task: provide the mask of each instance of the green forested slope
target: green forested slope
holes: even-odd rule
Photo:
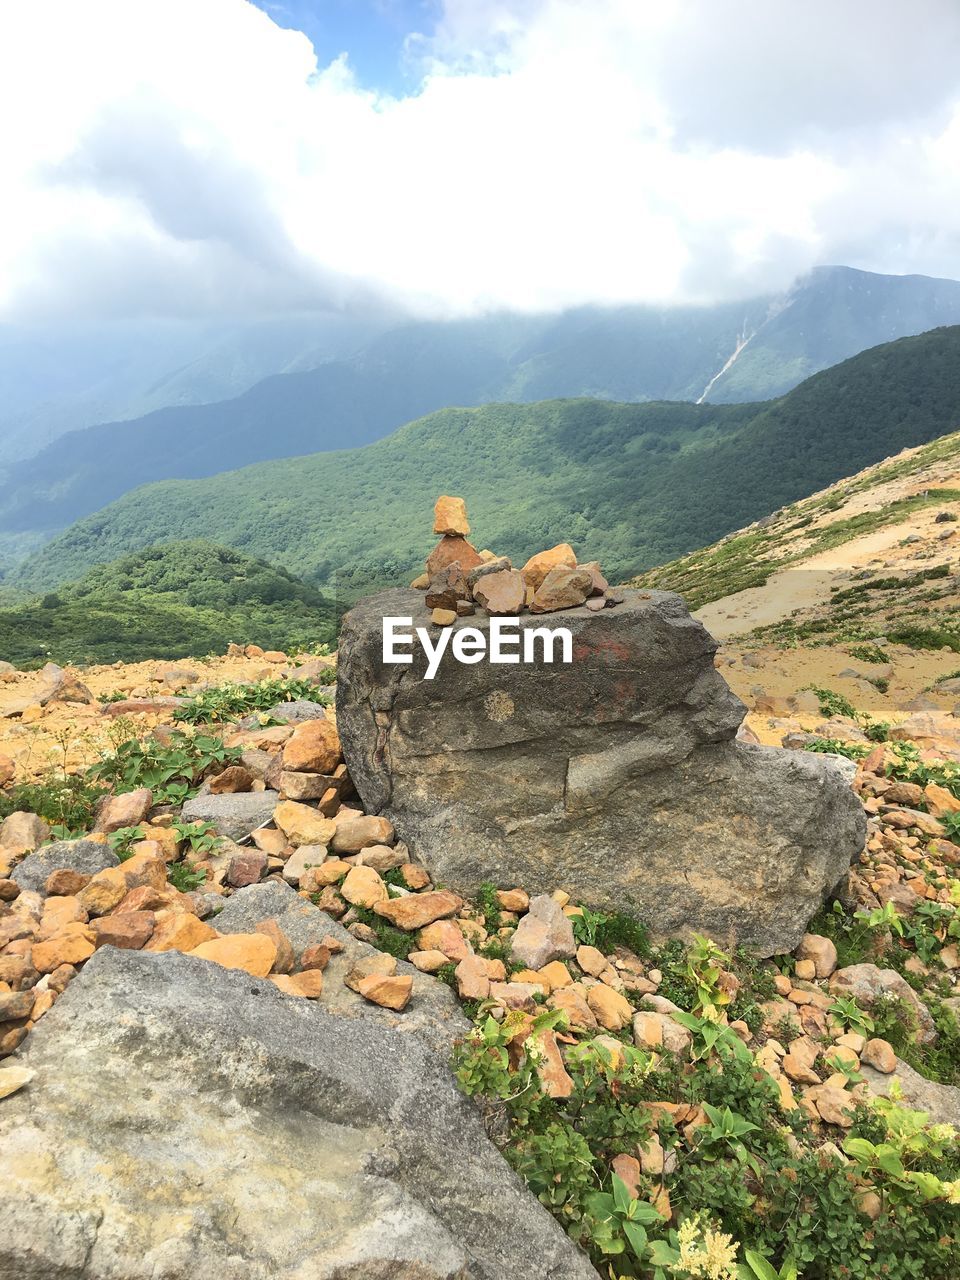
[[[149,548],[95,568],[78,581],[59,587],[57,591],[0,611],[0,658],[22,665],[52,659],[62,663],[132,661],[222,652],[229,641],[282,648],[327,642],[335,635],[331,602],[284,571],[208,542],[194,539]]]
[[[614,577],[624,577],[689,551],[890,454],[945,433],[960,424],[960,326],[880,346],[813,377],[783,398],[760,405],[620,404],[590,400],[550,401],[441,411],[363,449],[271,462],[197,481],[168,481],[142,488],[68,529],[25,566],[18,583],[48,589],[99,562],[170,536],[206,537],[282,564],[346,597],[411,573],[429,549],[432,505],[439,492],[457,492],[467,499],[476,542],[518,559],[562,539],[572,541],[583,559],[599,558]]]
[[[459,320],[406,322],[361,341],[356,325],[342,319],[321,346],[330,358],[287,359],[306,338],[302,321],[268,323],[211,351],[197,334],[197,359],[143,385],[141,403],[159,406],[142,417],[68,431],[58,415],[54,442],[31,457],[19,445],[0,475],[0,560],[11,562],[21,552],[147,482],[201,477],[274,459],[366,445],[420,416],[448,406],[585,397],[640,403],[662,400],[733,402],[759,401],[783,394],[812,374],[873,345],[960,321],[960,282],[913,276],[886,276],[839,267],[816,269],[783,295],[703,306],[582,307],[552,315],[491,314]],[[70,344],[46,341],[39,365],[21,343],[6,343],[0,326],[0,384],[9,400],[33,396],[77,379],[87,360],[91,377],[103,353],[93,336],[71,355]],[[132,346],[125,341],[110,364],[126,391],[119,399],[134,411],[129,395],[153,364],[149,325]],[[269,368],[273,350],[278,374],[248,386],[254,367]],[[225,378],[244,393],[207,404]],[[0,395],[0,463],[3,453],[5,401]],[[106,405],[113,376],[101,368]],[[37,446],[46,437],[38,422],[32,423]],[[750,338],[736,360],[725,367],[743,339]],[[356,336],[357,347],[345,352],[348,332]]]

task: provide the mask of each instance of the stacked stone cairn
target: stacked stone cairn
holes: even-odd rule
[[[596,612],[623,602],[623,593],[609,587],[597,561],[578,565],[574,549],[565,542],[531,556],[521,568],[514,568],[509,558],[486,550],[479,551],[467,540],[470,531],[464,499],[443,495],[435,502],[433,532],[441,537],[426,561],[426,570],[410,585],[425,592],[433,625],[449,626],[459,617],[474,615],[478,608],[490,615],[518,617],[525,610],[537,614],[584,606]]]

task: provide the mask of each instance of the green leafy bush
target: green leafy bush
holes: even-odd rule
[[[323,705],[330,705],[330,695],[317,687],[316,681],[290,677],[265,680],[253,684],[229,683],[198,691],[174,711],[174,720],[183,723],[206,723],[232,719],[259,711],[264,711],[279,704],[300,700],[310,701]],[[329,684],[336,680],[336,668],[330,667],[328,675],[325,671],[320,679]]]

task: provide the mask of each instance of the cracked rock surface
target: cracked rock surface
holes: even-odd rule
[[[438,1044],[369,1016],[349,1016],[282,994],[270,982],[176,953],[150,954],[105,948],[97,952],[34,1031],[17,1058],[33,1075],[30,1085],[5,1099],[0,1114],[0,1185],[5,1187],[0,1278],[13,1280],[590,1280],[595,1270],[512,1172],[485,1134],[478,1109],[458,1091]]]
[[[570,609],[551,619],[522,615],[519,629],[564,626],[573,634],[573,663],[544,663],[539,644],[534,664],[459,663],[448,649],[433,680],[424,679],[428,660],[417,642],[409,666],[383,663],[383,617],[402,616],[424,625],[421,593],[394,589],[361,601],[345,617],[339,650],[337,723],[348,768],[367,812],[384,814],[437,881],[470,892],[483,882],[522,883],[532,892],[550,892],[558,885],[593,908],[636,911],[659,934],[698,930],[725,942],[742,941],[766,955],[792,949],[826,892],[841,882],[864,843],[865,821],[860,804],[834,764],[809,754],[750,746],[734,740],[745,710],[713,666],[717,644],[674,593],[629,591],[615,610]],[[452,624],[489,633],[490,619],[478,614]]]

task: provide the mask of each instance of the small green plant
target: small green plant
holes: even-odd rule
[[[186,843],[192,853],[202,857],[215,853],[222,841],[213,824],[204,821],[186,822],[175,820],[173,826],[178,838],[178,845]]]
[[[809,685],[804,687],[809,689],[817,696],[820,714],[829,717],[838,716],[855,719],[857,715],[856,710],[851,702],[844,696],[831,689],[813,685]]]
[[[501,910],[497,897],[497,888],[492,882],[483,882],[477,890],[477,903],[483,917],[484,923],[487,929],[496,929],[499,925]]]
[[[145,787],[153,792],[155,803],[181,803],[192,795],[206,773],[216,767],[221,769],[239,760],[241,752],[237,749],[226,748],[220,738],[204,734],[174,730],[164,743],[153,737],[142,742],[134,737],[119,743],[115,750],[89,771],[89,776],[97,781],[108,782],[119,792]]]
[[[632,915],[617,912],[605,917],[596,925],[594,945],[606,956],[621,947],[642,959],[650,956],[649,934],[645,926]]]
[[[862,759],[870,752],[862,743],[849,743],[837,738],[816,737],[804,743],[803,749],[809,752],[840,755],[855,761]]]
[[[600,927],[608,922],[609,917],[600,912],[596,912],[585,906],[581,906],[579,913],[571,917],[572,926],[575,939],[579,945],[597,946],[597,932]]]
[[[692,944],[687,953],[687,978],[695,993],[695,1012],[708,1019],[717,1020],[721,1010],[731,1002],[732,990],[722,984],[725,968],[730,962],[729,957],[710,940],[695,932]]]
[[[745,1264],[739,1266],[737,1272],[738,1280],[798,1280],[798,1272],[796,1264],[790,1259],[786,1260],[778,1271],[769,1261],[754,1250],[747,1248],[744,1251]]]
[[[206,870],[202,868],[193,868],[182,862],[178,862],[168,865],[167,875],[168,881],[174,888],[183,893],[190,893],[200,888],[206,880]]]
[[[336,680],[336,669],[332,666],[313,680],[298,679],[293,677],[265,680],[252,684],[226,684],[202,690],[191,696],[174,714],[175,721],[190,723],[205,723],[227,720],[268,709],[285,702],[305,700],[328,706],[330,696],[317,687],[317,679],[329,684]]]
[[[860,644],[847,647],[847,653],[855,659],[872,664],[885,664],[889,663],[889,657],[885,650],[876,645],[868,644]]]
[[[860,909],[854,913],[854,919],[862,921],[867,929],[873,931],[890,929],[902,937],[904,933],[904,926],[903,921],[892,902],[888,902],[879,907],[868,911]]]
[[[739,1162],[749,1165],[757,1175],[761,1176],[758,1163],[747,1151],[742,1140],[749,1133],[757,1132],[758,1126],[735,1113],[727,1106],[722,1109],[704,1101],[701,1105],[711,1123],[699,1132],[699,1148],[709,1148],[716,1144],[727,1147]],[[707,1151],[706,1159],[716,1158],[711,1152]]]
[[[653,1205],[634,1196],[620,1177],[613,1173],[610,1192],[594,1192],[585,1199],[593,1247],[606,1257],[617,1256],[629,1251],[641,1262],[647,1252],[649,1241],[646,1226],[662,1223],[662,1216]]]
[[[121,863],[132,856],[132,845],[145,839],[145,833],[142,825],[120,828],[108,835],[108,842]]]
[[[41,782],[18,784],[0,793],[0,821],[15,812],[24,811],[35,813],[51,826],[54,839],[67,839],[84,833],[92,826],[97,803],[107,792],[107,788],[84,776],[69,774],[54,769]]]
[[[869,1037],[875,1031],[875,1023],[872,1017],[861,1009],[853,997],[839,995],[834,997],[828,1011],[845,1026],[862,1035]]]

